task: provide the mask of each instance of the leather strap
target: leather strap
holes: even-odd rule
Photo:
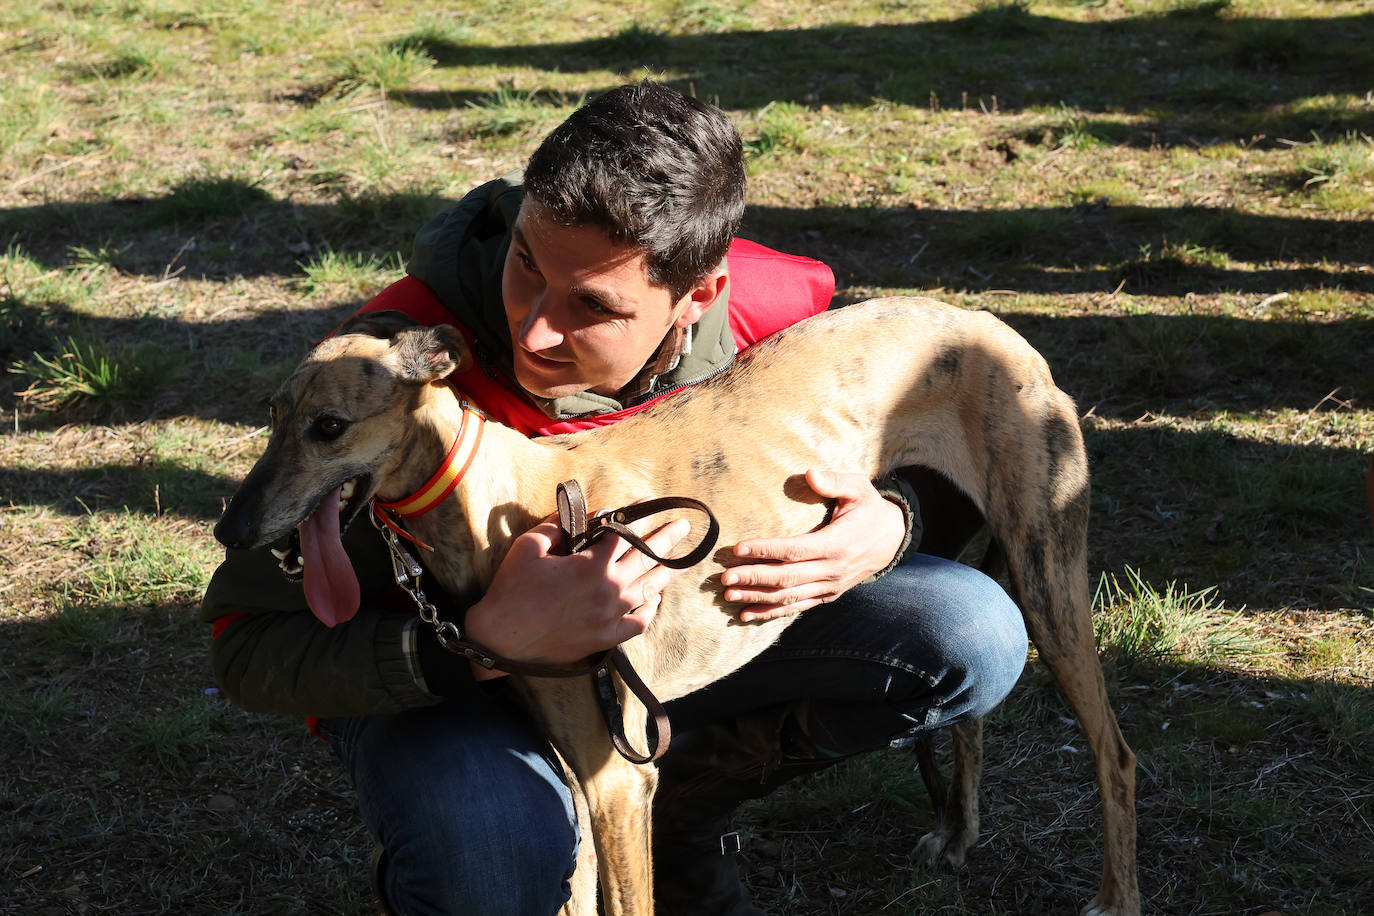
[[[561,526],[569,544],[570,553],[580,552],[608,533],[615,533],[659,564],[677,569],[685,569],[705,558],[715,546],[719,533],[719,523],[705,504],[689,497],[663,497],[588,518],[585,497],[579,484],[573,479],[557,485],[556,494]],[[613,743],[619,753],[632,763],[643,764],[658,760],[667,750],[671,740],[671,726],[664,707],[638,675],[622,649],[618,646],[608,651],[596,666],[593,682],[599,705]],[[705,513],[708,519],[708,529],[702,541],[689,553],[677,558],[664,558],[655,553],[627,524],[670,509],[694,509]],[[647,754],[640,754],[631,746],[625,734],[620,700],[611,675],[612,669],[618,674],[628,689],[648,710],[649,718],[646,724]]]
[[[573,479],[558,484],[556,493],[561,527],[568,539],[570,553],[581,552],[608,533],[615,533],[658,564],[675,569],[687,569],[704,559],[714,547],[719,535],[719,523],[707,505],[691,497],[663,497],[649,500],[588,518],[585,497],[579,484]],[[653,551],[628,525],[653,515],[674,509],[692,509],[704,513],[708,520],[708,528],[701,542],[690,552],[680,557],[665,558]]]
[[[456,623],[439,618],[437,610],[425,596],[419,582],[423,568],[390,526],[382,524],[374,512],[373,523],[383,535],[389,547],[397,583],[409,593],[419,609],[421,618],[435,627],[436,638],[445,649],[483,667],[523,676],[564,678],[592,675],[594,689],[613,744],[620,754],[634,764],[655,762],[667,751],[671,738],[671,726],[663,706],[640,677],[621,648],[615,647],[579,665],[550,665],[507,658],[491,652],[484,646],[464,638]],[[616,533],[658,563],[680,570],[696,564],[713,549],[719,534],[719,524],[705,503],[686,497],[663,497],[597,516],[588,522],[585,499],[580,486],[572,480],[559,484],[556,492],[561,525],[573,552],[580,552],[608,533]],[[683,508],[700,510],[708,516],[708,529],[702,541],[689,553],[679,558],[662,558],[626,525],[662,511]],[[622,710],[611,672],[618,674],[629,690],[648,710],[650,717],[646,725],[648,754],[639,754],[625,737]]]

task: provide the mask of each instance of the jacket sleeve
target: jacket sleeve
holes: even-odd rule
[[[361,609],[352,620],[329,629],[309,611],[301,586],[284,578],[269,552],[229,550],[211,580],[201,605],[202,618],[214,627],[210,658],[217,685],[233,702],[250,711],[322,716],[392,713],[479,689],[465,661],[447,655],[415,614],[390,609],[386,597],[391,568],[381,541],[367,525],[354,525],[345,539],[364,596]]]
[[[894,471],[873,482],[875,487],[882,496],[897,505],[903,512],[906,529],[903,542],[893,559],[888,566],[866,579],[865,583],[876,581],[898,566],[906,562],[917,550],[923,530],[923,523],[920,511],[919,498],[911,484]]]

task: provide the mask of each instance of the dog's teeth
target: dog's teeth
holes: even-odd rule
[[[280,561],[285,560],[288,554],[286,550],[274,548],[270,548],[270,551],[274,557]]]
[[[355,490],[356,482],[351,480],[342,485],[340,492],[341,499],[346,500],[352,497]]]
[[[296,564],[298,568],[304,568],[305,562],[303,556],[297,556],[296,560]]]

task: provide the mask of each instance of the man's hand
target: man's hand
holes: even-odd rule
[[[726,601],[748,604],[738,615],[745,622],[793,615],[833,599],[890,564],[906,538],[906,518],[902,509],[879,493],[865,476],[813,470],[806,472],[807,484],[820,496],[836,500],[831,522],[817,531],[794,537],[746,540],[735,545],[735,556],[763,561],[729,568],[722,575]]]
[[[606,535],[585,551],[569,556],[557,554],[567,546],[556,519],[548,519],[516,538],[483,598],[467,611],[466,636],[499,656],[546,664],[572,664],[643,633],[659,607],[662,592],[677,571],[659,565],[615,535]],[[651,549],[663,557],[691,530],[687,520],[677,520],[657,529],[645,541]],[[475,666],[479,679],[497,675]]]

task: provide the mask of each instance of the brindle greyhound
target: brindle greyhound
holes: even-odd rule
[[[823,524],[828,509],[802,483],[797,470],[816,466],[879,475],[905,467],[951,483],[988,524],[1032,639],[1083,726],[1096,761],[1105,833],[1103,883],[1084,914],[1136,914],[1140,910],[1135,865],[1134,760],[1109,705],[1092,626],[1086,552],[1089,493],[1088,468],[1074,404],[1054,384],[1045,361],[1021,337],[991,315],[923,299],[890,298],[830,311],[785,330],[744,353],[727,373],[614,425],[578,434],[532,440],[491,421],[456,488],[432,512],[408,520],[413,536],[434,546],[428,571],[454,595],[487,586],[513,539],[552,513],[557,482],[577,478],[594,505],[620,506],[666,494],[691,494],[711,505],[719,517],[723,545],[754,536],[806,532]],[[231,547],[256,548],[301,535],[308,596],[325,604],[334,586],[311,586],[312,565],[336,581],[352,576],[336,535],[379,494],[413,493],[431,478],[470,411],[444,380],[472,362],[461,335],[450,327],[403,327],[384,313],[357,319],[317,346],[270,402],[275,425],[267,449],[230,503],[215,535]],[[594,914],[598,870],[610,914],[647,914],[653,909],[649,813],[657,771],[629,764],[613,750],[592,692],[582,681],[522,678],[522,694],[574,776],[575,794],[590,813],[598,869],[577,868],[569,914]],[[659,698],[674,699],[725,676],[761,652],[791,622],[785,618],[741,625],[723,600],[719,577],[730,552],[718,551],[672,581],[646,634],[622,646]],[[920,843],[926,854],[958,865],[976,839],[981,722],[956,727],[954,792],[933,785],[940,822]],[[626,734],[644,734],[645,716],[639,704],[626,705]]]

